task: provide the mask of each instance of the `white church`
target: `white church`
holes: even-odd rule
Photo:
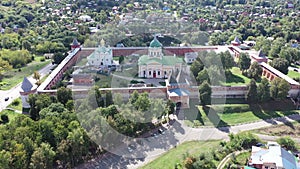
[[[108,67],[114,65],[115,65],[113,58],[112,49],[108,47],[105,47],[105,43],[104,40],[101,40],[101,45],[91,54],[87,57],[88,63],[86,63],[90,66],[93,66],[98,68],[99,67]]]

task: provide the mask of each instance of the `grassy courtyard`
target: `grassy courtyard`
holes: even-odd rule
[[[233,104],[213,105],[202,107],[204,106],[198,106],[198,112],[197,116],[194,116],[194,120],[190,120],[187,124],[191,125],[196,123],[201,126],[216,126],[216,127],[236,125],[242,123],[255,122],[253,121],[263,120],[290,115],[292,114],[296,114],[300,113],[300,110],[294,110],[294,106],[291,101],[287,100],[282,101],[271,101],[267,103],[261,104]],[[198,125],[193,125],[196,126]]]
[[[219,141],[213,140],[215,141],[206,141],[208,142],[200,141],[194,141],[186,142],[174,148],[163,154],[158,158],[157,158],[153,161],[142,167],[140,168],[143,169],[174,169],[174,168],[177,163],[181,164],[184,159],[184,155],[187,154],[197,157],[201,153],[210,151],[213,148],[219,145]]]
[[[226,73],[226,83],[221,83],[222,85],[229,86],[234,86],[245,85],[250,83],[250,79],[247,77],[243,75],[242,74],[242,73],[238,67],[234,67],[230,70],[231,71]]]
[[[23,78],[31,75],[36,71],[40,70],[41,69],[48,64],[51,63],[51,60],[47,60],[42,62],[40,60],[41,57],[37,57],[32,63],[30,63],[26,66],[19,69],[13,69],[5,73],[3,78],[1,82],[0,83],[0,90],[8,90],[10,89],[16,85],[22,82]]]
[[[289,70],[287,76],[291,78],[300,78],[300,73],[292,70]]]

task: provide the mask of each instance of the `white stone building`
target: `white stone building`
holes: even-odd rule
[[[156,37],[151,41],[149,48],[148,49],[148,55],[144,55],[139,58],[138,63],[138,75],[139,77],[152,78],[168,78],[172,71],[180,70],[182,66],[183,62],[183,59],[181,58],[176,57],[176,55],[172,56],[165,56],[163,53],[163,49],[162,44],[158,41]]]
[[[107,67],[113,65],[114,65],[113,58],[112,49],[104,46],[104,45],[103,41],[101,44],[92,54],[87,57],[88,63],[88,65],[98,67]]]

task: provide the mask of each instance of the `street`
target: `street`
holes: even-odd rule
[[[4,109],[16,99],[20,97],[20,95],[19,90],[20,92],[22,82],[20,83],[9,90],[6,91],[0,90],[0,111],[2,111]],[[47,75],[48,75],[50,71],[55,65],[51,65],[53,64],[51,63],[45,66],[45,67],[38,71],[40,73],[41,77],[41,79]],[[34,83],[37,80],[33,79],[32,75],[28,77],[28,81],[29,80]],[[6,102],[5,99],[6,97],[10,97],[9,98]]]

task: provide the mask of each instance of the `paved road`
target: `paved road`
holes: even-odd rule
[[[19,83],[19,84],[15,86],[9,90],[6,91],[0,90],[0,112],[4,109],[10,104],[12,103],[12,101],[20,97],[19,90],[20,92],[21,87],[21,83]],[[48,74],[53,66],[56,66],[51,64],[53,63],[51,63],[47,65],[37,72],[39,72],[41,76],[41,78],[42,78]],[[36,83],[31,74],[28,78],[31,82]],[[7,97],[9,97],[9,100],[7,101],[5,101],[6,96]]]
[[[228,140],[228,133],[238,133],[236,132],[251,130],[269,126],[279,124],[289,123],[296,120],[300,120],[300,114],[296,115],[292,115],[288,117],[285,117],[273,119],[235,126],[230,127],[212,128],[192,128],[188,127],[180,120],[176,120],[164,134],[160,134],[156,137],[149,137],[145,139],[141,139],[143,143],[143,146],[139,145],[134,142],[132,143],[136,148],[131,152],[128,151],[127,146],[124,145],[119,147],[118,151],[125,153],[121,156],[115,155],[116,154],[107,153],[95,159],[90,162],[75,168],[80,169],[86,169],[97,168],[101,169],[130,168],[137,168],[142,166],[155,159],[172,148],[186,141],[197,140],[215,140],[217,139]]]
[[[290,67],[292,66],[288,67],[288,70],[294,71],[299,73],[299,77],[300,75],[300,69],[295,67]]]

